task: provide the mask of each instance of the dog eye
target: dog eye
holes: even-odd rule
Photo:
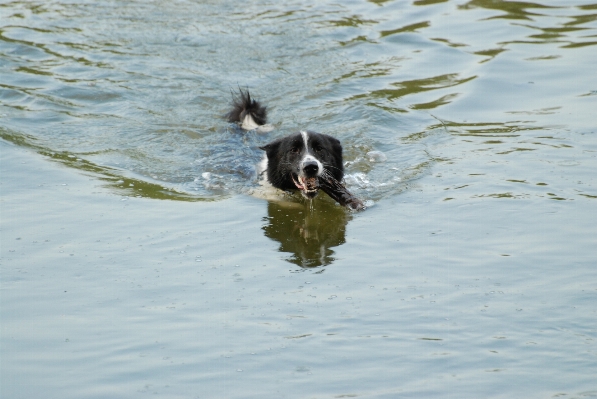
[[[319,146],[315,146],[314,149],[316,152],[319,152],[323,151],[323,147]]]
[[[299,153],[300,151],[298,147],[292,147],[291,150],[292,153]]]

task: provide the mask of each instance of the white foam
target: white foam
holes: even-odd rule
[[[370,151],[366,154],[369,159],[370,162],[376,162],[374,163],[381,162],[385,162],[387,159],[387,157],[383,152],[379,151]]]

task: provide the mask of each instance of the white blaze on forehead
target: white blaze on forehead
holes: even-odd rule
[[[301,170],[303,166],[303,165],[308,162],[315,161],[317,164],[318,168],[317,175],[319,176],[323,171],[323,166],[321,162],[315,157],[311,155],[308,147],[308,132],[304,131],[300,131],[301,135],[303,138],[304,143],[305,147],[305,155],[301,161]]]
[[[305,147],[305,151],[306,150],[308,154],[309,153],[308,146],[308,133],[305,131],[300,131],[301,135],[302,135]]]

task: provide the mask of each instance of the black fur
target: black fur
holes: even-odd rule
[[[310,131],[307,131],[308,138],[308,148],[306,148],[302,134],[299,132],[274,141],[260,148],[265,151],[268,159],[267,172],[267,180],[275,187],[284,190],[298,190],[295,182],[301,173],[301,161],[307,152],[321,162],[323,169],[322,173],[326,173],[332,176],[338,181],[342,181],[344,172],[343,171],[342,148],[340,141],[330,136]],[[302,171],[307,175],[312,173]]]
[[[276,188],[289,191],[300,190],[303,196],[307,198],[314,198],[318,193],[321,185],[327,181],[341,182],[344,176],[342,154],[342,146],[338,140],[330,136],[310,131],[303,131],[275,140],[259,149],[266,151],[267,161],[267,168],[266,172],[267,180]],[[233,109],[226,115],[229,122],[240,124],[243,129],[248,130],[266,124],[267,108],[251,98],[248,90],[239,89],[239,93],[233,96]]]
[[[255,123],[259,125],[263,125],[267,123],[267,111],[266,107],[261,105],[258,101],[252,99],[248,90],[244,91],[240,87],[238,95],[233,95],[233,108],[226,116],[227,120],[232,123],[242,123],[247,115],[250,115]]]

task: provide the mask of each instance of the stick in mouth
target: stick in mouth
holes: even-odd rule
[[[321,189],[341,205],[346,207],[354,211],[359,211],[367,209],[363,202],[348,191],[345,186],[328,173],[326,173],[321,175]]]
[[[320,187],[319,183],[319,179],[316,177],[304,177],[299,175],[296,179],[292,176],[293,181],[297,188],[308,198],[314,198],[317,194]]]

